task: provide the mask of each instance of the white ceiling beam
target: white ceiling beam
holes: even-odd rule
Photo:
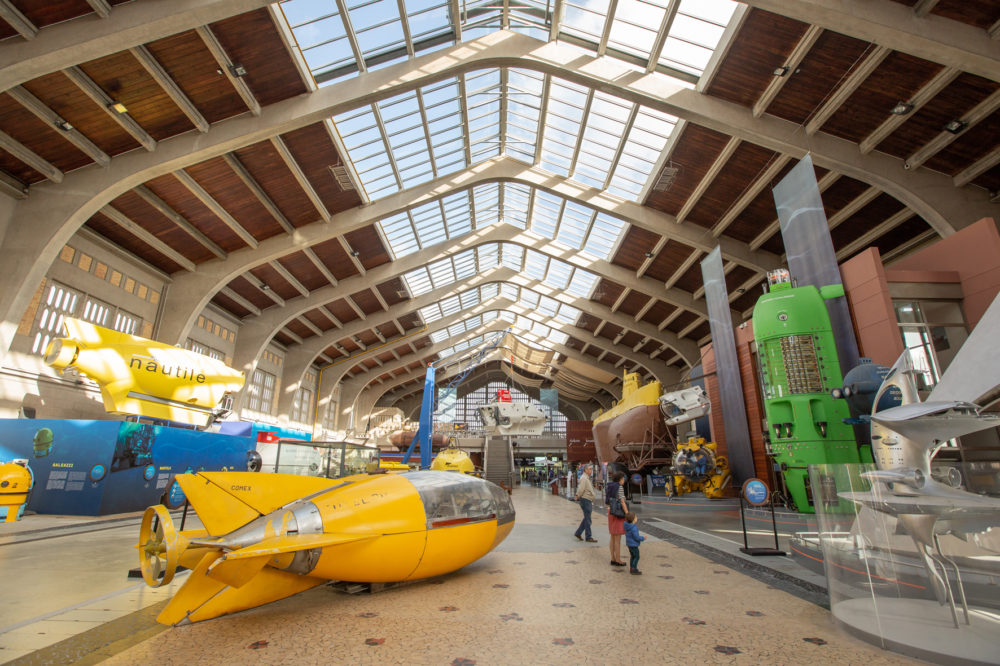
[[[75,66],[63,70],[63,74],[67,76],[77,87],[89,97],[125,131],[143,146],[146,150],[151,152],[155,150],[157,143],[128,113],[120,113],[112,108],[112,104],[119,102],[111,97],[79,67]]]
[[[50,181],[57,183],[62,182],[64,176],[63,172],[45,159],[4,132],[0,131],[0,148],[6,151],[23,163],[41,174]]]
[[[127,216],[110,205],[106,205],[99,211],[114,223],[133,236],[170,260],[188,271],[194,271],[196,267],[195,263],[178,252]]]
[[[242,239],[245,244],[254,249],[259,245],[255,237],[243,226],[187,172],[182,169],[171,174],[235,233]]]
[[[664,331],[667,327],[671,323],[682,314],[686,311],[680,308],[676,308],[673,312],[664,319],[657,327],[660,332]]]
[[[961,135],[995,112],[1000,106],[1000,88],[992,94],[960,117],[955,119],[965,123],[965,127],[955,134],[944,129],[933,139],[927,143],[905,160],[904,167],[911,170],[916,169],[954,141]]]
[[[140,185],[131,190],[137,195],[179,227],[190,236],[220,259],[225,260],[228,255],[225,251],[144,185]]]
[[[787,163],[791,160],[791,156],[776,154],[768,165],[744,191],[736,201],[731,205],[723,216],[712,228],[713,236],[719,237],[738,217],[755,198],[766,188],[771,186],[777,176]]]
[[[297,278],[277,260],[269,261],[267,265],[277,272],[280,276],[294,288],[304,297],[308,297],[310,293],[309,289],[304,286]]]
[[[255,305],[227,286],[218,291],[222,295],[236,302],[236,303],[256,316],[260,316],[262,311]]]
[[[284,307],[286,304],[285,300],[279,295],[273,289],[254,274],[247,272],[243,277],[259,292],[271,300],[280,307]]]
[[[28,198],[28,187],[5,172],[0,171],[0,192],[10,197],[19,200]]]
[[[307,318],[302,315],[294,320],[307,328],[311,331],[317,336],[321,336],[324,332],[314,324]]]
[[[57,127],[62,137],[84,153],[102,167],[109,166],[111,158],[107,154],[71,125],[22,86],[17,86],[6,91],[12,98],[48,125]]]
[[[843,79],[839,83],[836,88],[819,107],[815,109],[805,124],[806,133],[810,135],[815,134],[826,122],[850,97],[867,79],[892,51],[889,47],[881,46],[876,46],[871,49],[860,63]]]
[[[209,50],[219,66],[219,70],[230,82],[253,116],[261,116],[261,107],[255,96],[242,76],[238,76],[234,73],[235,65],[240,64],[232,62],[225,50],[214,34],[209,26],[201,26],[195,30]]]
[[[954,80],[961,73],[960,69],[953,67],[945,67],[940,71],[908,100],[899,100],[903,102],[907,102],[912,105],[912,109],[906,114],[894,114],[890,113],[888,118],[860,142],[859,146],[862,154],[867,154],[906,121],[907,117],[919,110]]]
[[[314,92],[318,87],[300,48],[298,48],[297,41],[277,2],[266,6],[273,25],[281,37],[286,53],[293,61],[300,79],[306,88],[308,92]]]
[[[939,0],[919,0],[913,8],[914,15],[918,17],[925,17],[930,14],[934,7],[938,4]]]
[[[646,73],[650,73],[654,71],[657,66],[677,13],[680,4],[680,0],[670,0],[665,8],[664,15],[662,19],[656,36],[650,49],[650,56],[646,68]]]
[[[724,168],[741,143],[741,139],[737,137],[731,137],[721,151],[705,174],[700,180],[676,216],[677,223],[682,223],[693,209],[700,199],[713,183],[715,179]]]
[[[106,0],[87,0],[87,4],[91,7],[95,14],[102,18],[108,18],[111,13],[111,4]]]
[[[874,227],[864,234],[839,250],[836,255],[838,261],[843,261],[858,251],[870,245],[874,241],[914,216],[914,213],[908,209],[904,208],[886,220]]]
[[[273,136],[270,141],[289,170],[316,210],[323,222],[329,222],[331,215],[321,198],[295,159],[284,140],[279,136]]]
[[[340,161],[339,165],[332,165],[329,169],[344,168],[351,189],[355,190],[361,199],[362,205],[368,205],[371,201],[351,159],[348,151],[338,131],[330,118],[324,118],[322,123],[337,152]],[[334,174],[335,179],[340,188],[346,190],[338,177]]]
[[[633,321],[639,322],[645,315],[653,306],[657,301],[657,299],[651,296],[646,303],[636,314]]]
[[[26,40],[31,40],[35,38],[38,33],[38,28],[14,6],[10,0],[0,0],[0,18],[9,24],[20,36]]]
[[[367,272],[360,260],[358,251],[351,247],[343,236],[337,236],[336,239],[344,251],[347,255],[357,271],[361,275],[365,275]]]
[[[362,320],[367,320],[367,316],[350,295],[347,295],[342,298],[347,304],[358,316]]]
[[[691,267],[700,257],[703,251],[696,249],[689,254],[687,259],[682,263],[666,281],[664,285],[665,290],[673,288],[676,283]]]
[[[605,13],[604,26],[597,48],[597,52],[598,56],[603,56],[606,54],[608,43],[614,22],[615,16],[618,6],[618,0],[610,0],[608,7]]]
[[[848,219],[870,203],[880,195],[881,191],[874,187],[869,187],[863,192],[835,213],[828,218],[828,227],[832,230]]]
[[[824,30],[818,25],[810,25],[787,58],[781,68],[782,75],[773,74],[769,84],[755,102],[752,108],[752,115],[756,118],[761,116],[776,97],[790,78],[796,73],[799,66]]]
[[[330,309],[324,305],[319,307],[319,309],[323,315],[330,319],[335,326],[340,329],[344,328],[344,324],[340,320],[339,318],[334,315],[332,311],[328,310]]]
[[[332,286],[335,286],[339,283],[337,279],[318,256],[313,249],[308,247],[303,249],[303,253]]]
[[[240,161],[234,153],[226,153],[223,157],[227,164],[278,224],[289,234],[294,233],[295,229],[282,212]]]
[[[199,131],[203,133],[209,131],[209,123],[186,94],[182,90],[149,50],[143,44],[129,49],[130,52]]]
[[[995,146],[987,154],[961,171],[952,178],[957,188],[965,185],[1000,163],[1000,146]]]
[[[285,328],[280,331],[280,333],[290,338],[297,344],[302,344],[303,339],[292,331],[286,328]]]
[[[344,27],[345,33],[355,59],[359,74],[367,71],[367,66],[364,60],[364,56],[361,48],[352,22],[350,19],[350,12],[347,6],[346,0],[336,0],[336,5]]]
[[[624,288],[618,298],[615,301],[611,308],[611,312],[617,312],[618,309],[624,302],[631,290],[627,288]]]
[[[661,236],[653,248],[647,252],[644,260],[636,272],[636,277],[641,278],[646,272],[655,260],[657,256],[667,244],[669,240],[666,236]]]

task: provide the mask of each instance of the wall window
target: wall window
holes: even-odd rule
[[[247,409],[250,411],[271,415],[276,383],[276,376],[258,369],[254,371],[250,384],[247,387],[248,394],[247,399]]]
[[[904,346],[910,350],[914,367],[919,371],[917,375],[917,387],[922,391],[928,391],[933,388],[969,335],[959,301],[903,300],[894,300],[893,304]]]
[[[32,353],[44,354],[50,339],[64,336],[63,321],[66,316],[74,316],[81,299],[82,294],[70,288],[54,283],[50,283],[46,290],[33,333]]]
[[[141,322],[141,318],[134,315],[123,310],[119,309],[115,315],[112,326],[113,330],[136,336],[138,327]]]
[[[222,351],[210,347],[188,337],[184,345],[186,349],[213,359],[225,362],[225,356]]]
[[[300,388],[295,393],[293,397],[293,402],[289,419],[290,421],[298,423],[312,425],[313,392],[305,388]]]
[[[80,318],[87,321],[102,327],[108,327],[108,323],[111,313],[115,310],[114,306],[89,296],[85,300],[83,309],[80,314]]]

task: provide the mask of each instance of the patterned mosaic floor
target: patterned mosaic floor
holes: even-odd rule
[[[577,541],[572,534],[581,514],[577,505],[533,487],[514,491],[519,524],[501,548],[457,573],[368,595],[348,595],[324,586],[258,609],[202,623],[167,630],[110,658],[110,664],[160,663],[169,664],[211,663],[236,664],[377,663],[381,664],[666,663],[802,664],[811,663],[878,664],[917,663],[856,640],[835,627],[827,610],[651,536],[642,546],[641,576],[630,576],[626,568],[610,567],[606,519],[595,513],[596,545]]]

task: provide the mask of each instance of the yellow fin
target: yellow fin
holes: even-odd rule
[[[218,483],[213,483],[202,474],[179,474],[175,478],[209,534],[215,536],[224,535],[246,524],[261,515],[256,509],[237,498]]]
[[[237,559],[226,556],[212,563],[207,571],[207,575],[232,587],[240,588],[257,575],[268,561],[270,557],[266,555]]]
[[[230,560],[259,557],[264,555],[269,556],[309,549],[331,546],[374,538],[374,535],[339,534],[317,534],[301,535],[293,534],[265,539],[258,543],[226,554],[225,559]]]

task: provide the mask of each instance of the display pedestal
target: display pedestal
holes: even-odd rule
[[[960,627],[955,629],[949,607],[930,600],[881,597],[862,597],[834,603],[831,610],[838,623],[854,635],[877,646],[914,657],[942,664],[1000,664],[1000,613],[970,607],[970,624],[964,624],[964,615],[959,608]]]

